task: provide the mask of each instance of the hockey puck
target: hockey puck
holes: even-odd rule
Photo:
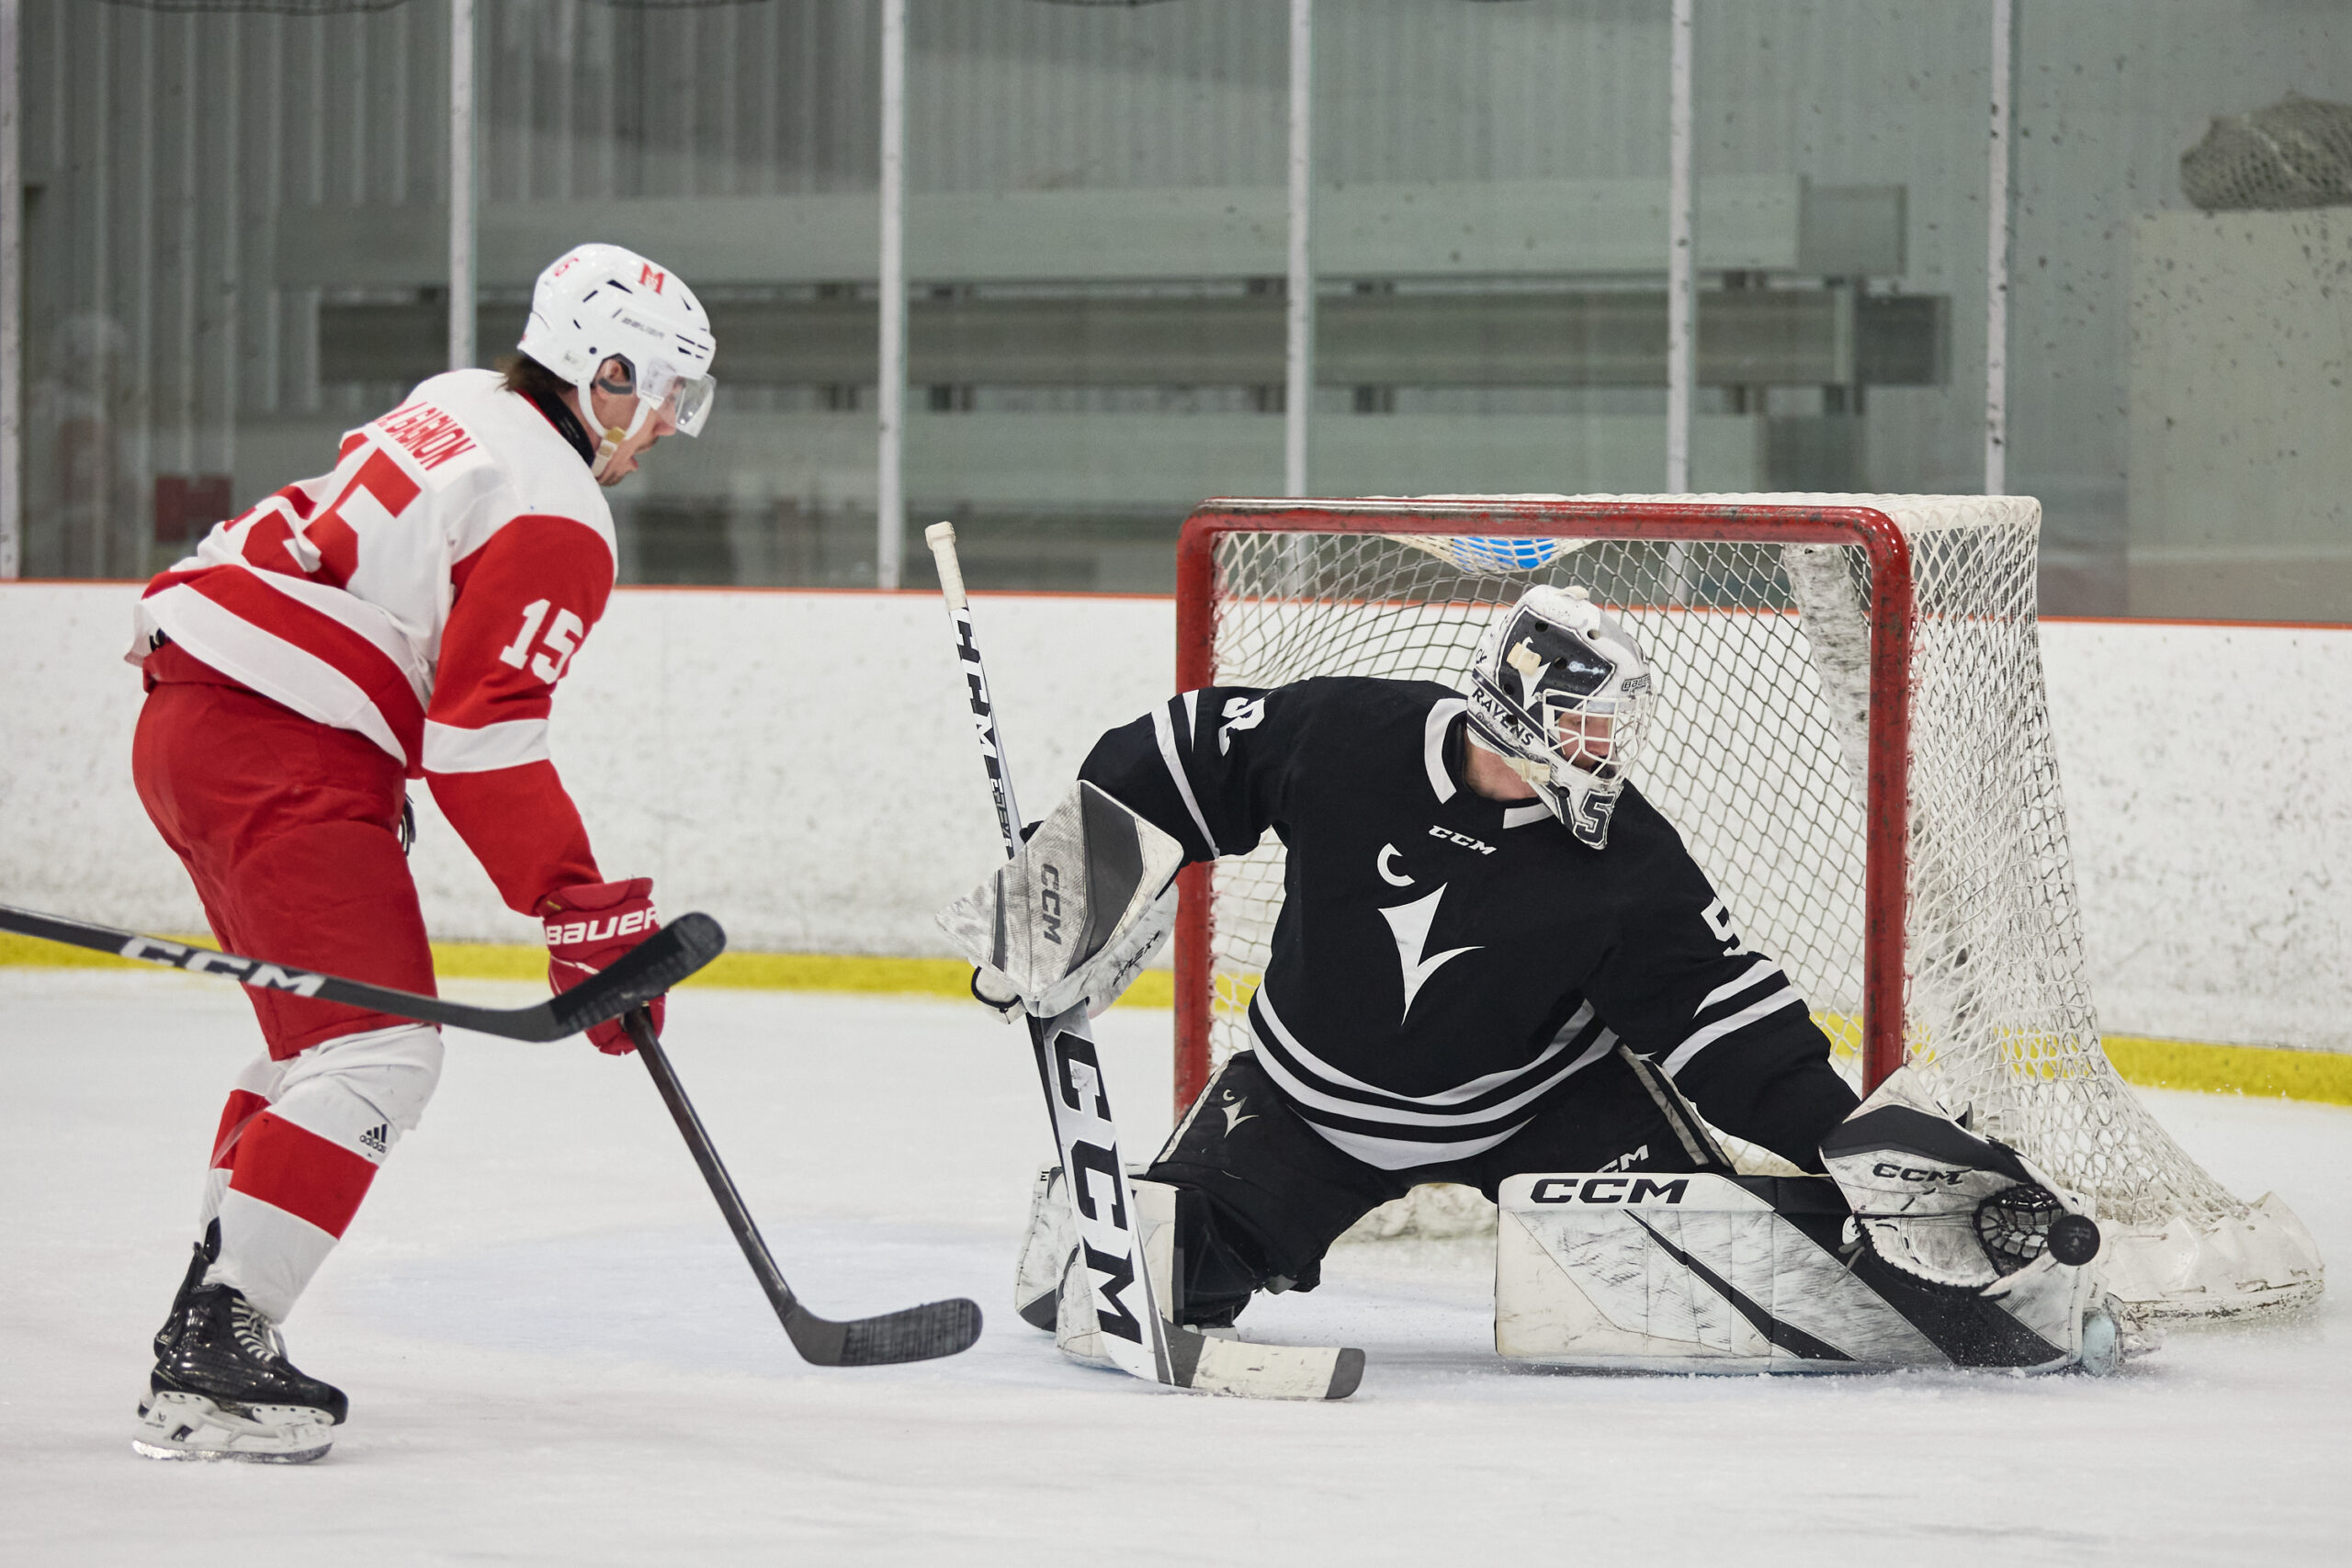
[[[2097,1255],[2102,1242],[2098,1224],[2088,1217],[2076,1214],[2063,1214],[2051,1223],[2048,1233],[2048,1247],[2052,1256],[2061,1264],[2077,1267],[2089,1263]]]

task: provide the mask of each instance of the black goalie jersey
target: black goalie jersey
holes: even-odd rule
[[[1623,1043],[1657,1062],[1713,1123],[1817,1171],[1816,1137],[1854,1106],[1804,1000],[1772,958],[1749,949],[1674,829],[1629,784],[1617,805],[1605,851],[1582,846],[1537,802],[1507,806],[1463,784],[1464,700],[1449,687],[1415,682],[1328,677],[1272,689],[1215,687],[1184,694],[1148,716],[1104,735],[1080,773],[1181,840],[1190,861],[1248,852],[1270,827],[1288,848],[1284,897],[1265,976],[1249,1011],[1262,1066],[1304,1118],[1343,1152],[1392,1171],[1472,1156],[1498,1145],[1558,1097],[1575,1094],[1577,1075]]]

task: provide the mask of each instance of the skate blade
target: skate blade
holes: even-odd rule
[[[333,1444],[333,1426],[321,1412],[308,1407],[281,1405],[224,1406],[204,1396],[175,1392],[152,1394],[139,1408],[138,1432],[131,1441],[132,1451],[145,1458],[165,1461],[295,1464],[311,1462],[326,1455]]]

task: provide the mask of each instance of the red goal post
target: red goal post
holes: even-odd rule
[[[2041,505],[2030,497],[1747,495],[1215,500],[1191,515],[1179,541],[1177,685],[1269,687],[1328,673],[1458,682],[1494,610],[1535,581],[1584,589],[1639,638],[1657,673],[1659,708],[1632,773],[1707,874],[1745,940],[1782,965],[1846,1070],[1867,1089],[1906,1063],[1932,1095],[2096,1207],[2105,1287],[2140,1314],[2205,1318],[2290,1309],[2324,1290],[2324,1266],[2309,1234],[2275,1194],[2250,1203],[2232,1194],[2181,1149],[2116,1072],[2102,1048],[2041,662],[2037,587]],[[1204,1088],[1216,1055],[1252,1047],[1246,1002],[1267,964],[1283,897],[1285,855],[1272,840],[1185,872],[1175,938],[1176,1100],[1181,1113]]]
[[[1913,581],[1910,545],[1884,511],[1851,504],[1772,505],[1688,500],[1665,502],[1468,498],[1460,500],[1213,500],[1193,510],[1183,525],[1178,547],[1176,687],[1184,692],[1215,683],[1220,602],[1218,542],[1237,534],[1292,533],[1637,540],[1653,543],[1738,543],[1859,547],[1869,565],[1869,723],[1864,886],[1862,1062],[1865,1083],[1872,1087],[1903,1063],[1906,817]],[[1180,1117],[1207,1083],[1214,1004],[1212,866],[1203,863],[1180,874],[1181,905],[1174,935],[1175,1101]]]

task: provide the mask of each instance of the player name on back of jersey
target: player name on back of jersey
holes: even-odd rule
[[[476,448],[472,435],[454,415],[424,400],[413,400],[375,422],[378,428],[413,456],[427,470],[435,469],[458,455]]]

